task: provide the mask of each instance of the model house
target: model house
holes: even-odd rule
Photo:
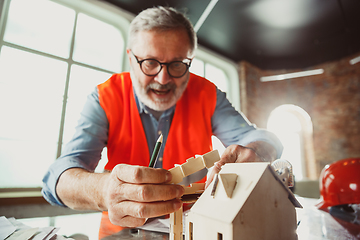
[[[215,162],[220,161],[218,150],[213,150],[203,155],[199,155],[195,158],[193,157],[186,160],[186,162],[181,165],[178,165],[173,168],[169,170],[172,175],[172,179],[170,183],[181,184],[184,178],[201,170],[205,168],[209,168],[213,166]],[[169,240],[183,240],[183,224],[182,220],[183,214],[183,210],[182,208],[177,211],[170,214],[170,225]],[[205,183],[193,183],[188,186],[184,186],[185,190],[184,195],[196,194],[200,194],[204,191]],[[194,203],[195,199],[189,201]]]
[[[280,179],[278,175],[268,163],[251,163],[233,164],[225,164],[216,178],[204,192],[191,209],[186,218],[186,239],[189,240],[238,240],[242,239],[261,240],[270,239],[277,240],[281,239],[292,240],[297,239],[296,231],[297,223],[295,207],[302,207],[288,188]]]

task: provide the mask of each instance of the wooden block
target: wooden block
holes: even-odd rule
[[[205,167],[208,168],[212,167],[214,164],[216,162],[220,160],[220,156],[218,150],[214,150],[212,151],[207,153],[203,155],[202,156],[204,163]]]
[[[238,174],[233,174],[229,173],[227,174],[219,174],[220,184],[222,184],[223,187],[225,191],[227,196],[230,198],[232,197],[232,194],[237,183]]]
[[[183,209],[182,206],[179,210],[170,214],[170,230],[169,234],[170,240],[183,240],[183,233],[182,235],[183,228],[182,217],[183,213]]]
[[[181,165],[179,165],[169,170],[171,172],[172,176],[172,181],[169,183],[174,183],[176,184],[181,182],[183,178],[201,170],[206,167],[207,168],[209,168],[213,166],[215,162],[220,160],[219,152],[216,150],[210,152],[196,158],[191,158],[187,159],[185,163]]]
[[[185,163],[181,165],[184,176],[188,176],[194,173],[199,171],[205,167],[202,157],[198,157],[196,158],[192,158],[188,159]]]
[[[172,180],[168,183],[172,183],[176,184],[181,182],[183,178],[184,177],[185,177],[182,170],[181,165],[180,165],[178,166],[177,166],[169,170],[169,171],[172,175]]]
[[[200,193],[204,191],[205,187],[205,183],[194,183],[189,186],[190,187],[185,187],[185,190],[184,195],[194,194],[196,193]]]

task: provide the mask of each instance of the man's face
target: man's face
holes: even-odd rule
[[[138,58],[139,62],[144,59],[155,59],[162,63],[168,63],[174,61],[182,61],[191,57],[189,38],[185,30],[179,29],[180,30],[160,31],[153,30],[149,31],[142,31],[138,33],[136,42],[132,44],[132,49],[127,50],[131,68],[131,76],[136,94],[143,103],[150,108],[156,111],[164,111],[175,105],[176,103],[182,95],[187,85],[189,78],[189,72],[179,78],[173,78],[168,73],[165,64],[156,76],[148,76],[143,73],[134,55]]]

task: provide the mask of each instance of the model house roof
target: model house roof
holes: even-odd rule
[[[204,192],[191,209],[191,212],[193,212],[209,218],[214,218],[220,221],[228,223],[232,222],[251,194],[258,184],[262,184],[262,181],[269,181],[269,178],[273,178],[275,184],[271,187],[283,189],[288,197],[290,203],[297,207],[302,207],[290,190],[282,182],[278,177],[277,174],[269,164],[270,163],[228,163],[230,164],[225,164],[219,174],[217,181],[214,180],[208,188]],[[263,175],[267,171],[272,172],[269,174]],[[237,179],[235,184],[232,179]],[[235,173],[237,176],[233,177]]]

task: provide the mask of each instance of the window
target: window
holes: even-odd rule
[[[211,81],[221,90],[226,93],[229,100],[238,111],[240,109],[239,90],[239,79],[237,74],[236,69],[233,64],[205,50],[200,47],[197,51],[191,65],[190,70],[193,73],[206,78]],[[212,142],[213,148],[218,150],[221,156],[225,148],[221,142],[216,136],[212,136]]]
[[[92,11],[82,11],[74,7],[60,4],[64,1],[34,0],[9,0],[4,2],[1,25],[0,40],[0,110],[2,114],[0,128],[0,157],[1,161],[0,176],[0,188],[37,187],[42,186],[42,177],[52,160],[53,161],[60,155],[63,144],[69,141],[74,132],[77,121],[87,95],[94,89],[96,85],[110,77],[112,73],[122,71],[125,48],[125,43],[122,32],[126,32],[122,28],[93,16]]]
[[[191,222],[189,222],[189,237],[190,239],[188,240],[193,240],[193,223]]]
[[[190,71],[193,73],[206,78],[214,83],[221,90],[226,93],[229,100],[233,105],[235,109],[240,110],[239,83],[239,79],[236,67],[234,63],[229,61],[226,59],[199,46],[200,47],[196,50],[195,57],[191,64]]]
[[[295,180],[300,181],[312,176],[312,173],[308,173],[307,169],[310,169],[310,166],[314,164],[312,141],[312,124],[310,116],[301,108],[297,106],[289,104],[286,104],[278,107],[271,112],[267,125],[267,129],[275,133],[283,144],[284,150],[281,158],[288,160],[292,164]]]
[[[223,234],[222,233],[218,233],[217,235],[217,239],[219,240],[223,240]]]

